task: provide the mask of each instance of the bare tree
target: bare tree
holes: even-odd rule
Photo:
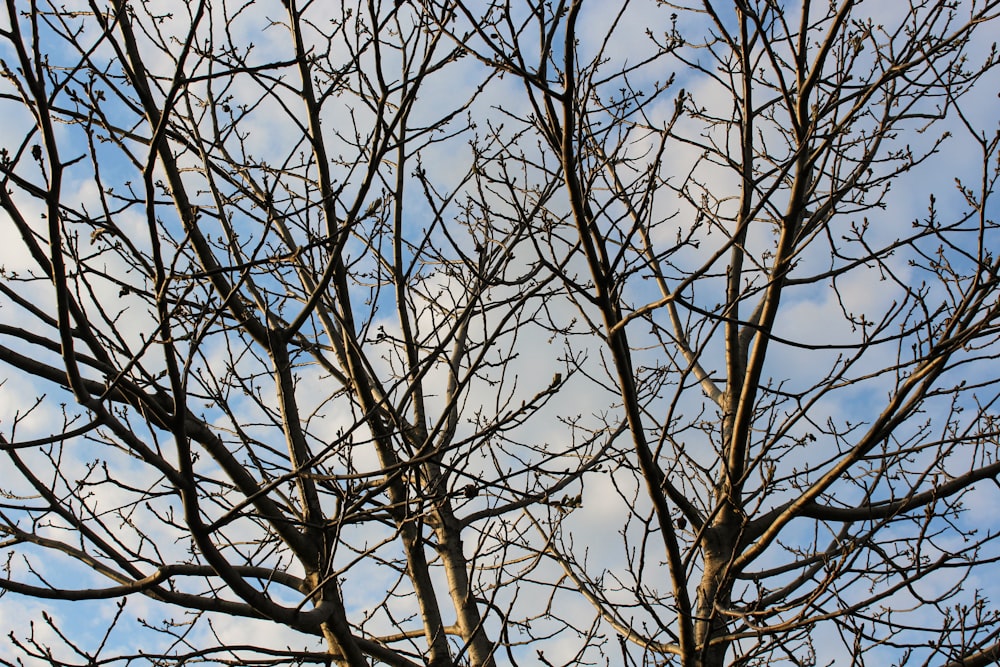
[[[984,40],[1000,13],[998,1],[881,3],[669,2],[351,2],[23,3],[7,0],[2,46],[4,264],[0,354],[9,375],[4,391],[3,605],[33,596],[55,605],[30,633],[11,633],[20,655],[39,664],[174,663],[393,665],[596,664],[992,664],[1000,654],[1000,619],[990,604],[989,569],[999,556],[997,505],[1000,259],[992,196],[998,169],[993,49]],[[95,636],[65,602],[118,603]],[[166,617],[150,621],[126,603],[140,597]],[[272,644],[260,628],[285,628],[287,638]],[[243,633],[222,627],[229,618],[247,618]]]

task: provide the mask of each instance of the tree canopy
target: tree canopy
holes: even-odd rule
[[[1000,160],[995,0],[828,1],[368,0],[362,3],[298,0],[8,1],[1,29],[0,253],[0,550],[0,616],[13,630],[3,664],[475,665],[988,665],[1000,658],[998,503],[1000,499],[1000,240],[994,198]]]

